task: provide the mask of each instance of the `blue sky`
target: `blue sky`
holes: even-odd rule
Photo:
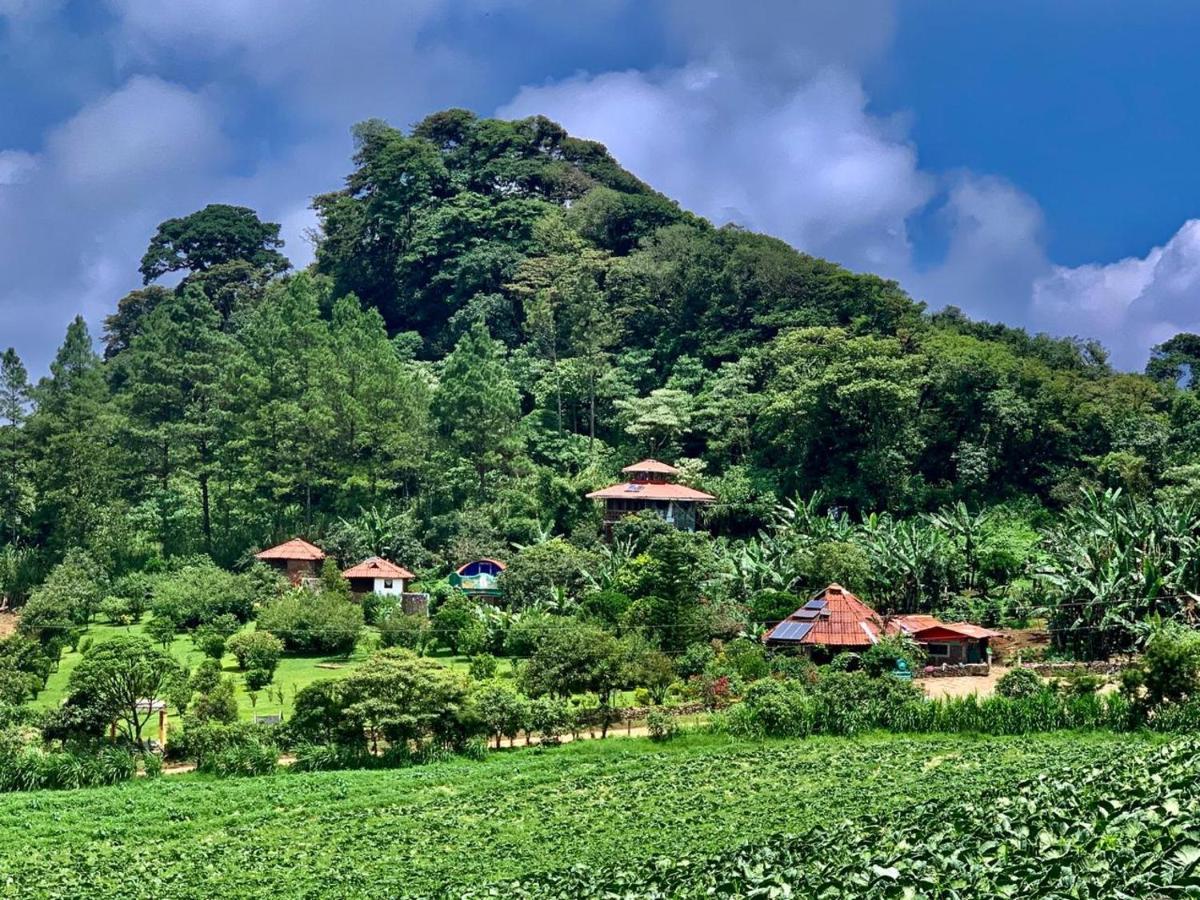
[[[717,0],[603,0],[574,4],[528,0],[171,0],[0,0],[0,346],[15,345],[33,370],[42,372],[73,314],[83,313],[96,330],[121,295],[138,285],[136,264],[156,223],[213,201],[247,204],[284,225],[288,253],[298,264],[308,262],[309,196],[338,186],[349,167],[351,124],[375,115],[402,127],[451,104],[502,116],[546,113],[579,134],[605,142],[626,167],[707,217],[778,234],[803,250],[894,278],[933,308],[954,303],[974,315],[1059,334],[1099,337],[1122,368],[1141,368],[1149,347],[1179,330],[1200,330],[1200,169],[1193,164],[1200,123],[1193,97],[1199,60],[1193,49],[1200,8],[1185,2],[962,3],[943,0],[730,3]]]

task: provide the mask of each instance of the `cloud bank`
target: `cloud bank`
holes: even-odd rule
[[[349,167],[349,126],[374,115],[405,127],[434,109],[461,104],[489,114],[500,97],[499,115],[546,114],[578,134],[605,142],[626,168],[717,224],[729,221],[780,236],[802,250],[894,278],[933,308],[956,304],[971,314],[1059,334],[1099,337],[1122,367],[1141,368],[1150,345],[1180,330],[1200,330],[1200,221],[1187,221],[1167,242],[1138,257],[1065,268],[1047,256],[1044,215],[1036,200],[995,172],[935,171],[923,165],[906,115],[883,115],[871,104],[870,73],[887,62],[898,11],[892,0],[731,4],[718,0],[675,0],[652,8],[610,0],[571,13],[531,0],[423,0],[402,4],[370,0],[263,0],[253,5],[234,0],[107,0],[109,19],[86,37],[94,52],[77,65],[51,68],[54,55],[39,49],[81,39],[64,27],[67,3],[0,0],[0,53],[11,49],[27,68],[40,65],[68,111],[32,138],[0,142],[0,347],[15,344],[35,370],[43,370],[72,315],[82,311],[95,327],[124,292],[137,285],[136,264],[156,223],[213,201],[246,204],[283,223],[288,255],[302,265],[312,257],[301,236],[313,224],[309,196],[336,187]],[[626,59],[629,22],[661,35],[658,58],[529,76],[546,52],[587,32],[587,51],[600,61]]]

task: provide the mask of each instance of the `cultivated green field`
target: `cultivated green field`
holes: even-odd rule
[[[576,865],[634,868],[655,854],[679,859],[731,850],[759,838],[835,822],[844,817],[883,813],[899,827],[908,823],[915,803],[943,798],[966,799],[1044,771],[1082,771],[1152,746],[1155,739],[1134,735],[1058,733],[1017,738],[871,738],[752,743],[691,734],[664,746],[632,738],[493,754],[481,763],[462,761],[388,772],[285,773],[268,778],[216,781],[190,776],[97,789],[0,796],[0,893],[25,897],[124,897],[138,895],[170,898],[451,896],[498,880],[530,877]]]

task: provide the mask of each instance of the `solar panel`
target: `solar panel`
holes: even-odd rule
[[[819,611],[815,609],[811,609],[806,607],[807,608],[802,608],[793,614],[795,618],[802,619],[814,619],[818,616]]]
[[[785,621],[776,627],[771,636],[771,640],[787,640],[798,641],[804,638],[809,632],[813,626],[812,623]]]
[[[818,610],[823,609],[827,606],[827,601],[823,600],[811,600],[805,604],[804,609]]]

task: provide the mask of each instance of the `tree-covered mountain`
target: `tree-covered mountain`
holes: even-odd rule
[[[14,352],[0,359],[0,541],[5,545],[2,587],[14,596],[71,548],[82,546],[114,572],[201,552],[233,564],[253,548],[299,531],[352,554],[369,548],[421,568],[482,551],[500,553],[555,533],[591,538],[598,515],[583,495],[633,459],[651,455],[679,461],[688,478],[719,497],[708,522],[718,535],[754,534],[779,499],[821,492],[829,506],[904,516],[962,501],[973,509],[1015,501],[1055,510],[1094,487],[1120,487],[1134,496],[1194,495],[1200,487],[1200,433],[1190,378],[1193,340],[1177,339],[1156,350],[1149,376],[1115,373],[1098,345],[972,321],[953,308],[931,314],[893,282],[806,255],[781,241],[693,216],[625,170],[596,142],[580,140],[541,116],[509,123],[448,109],[403,132],[373,120],[357,127],[353,168],[342,189],[316,195],[316,260],[303,273],[288,269],[277,227],[244,208],[217,205],[162,223],[138,269],[147,285],[120,299],[104,326],[102,356],[82,318],[72,323],[48,376],[33,387]],[[172,271],[184,277],[170,290],[157,281]]]

